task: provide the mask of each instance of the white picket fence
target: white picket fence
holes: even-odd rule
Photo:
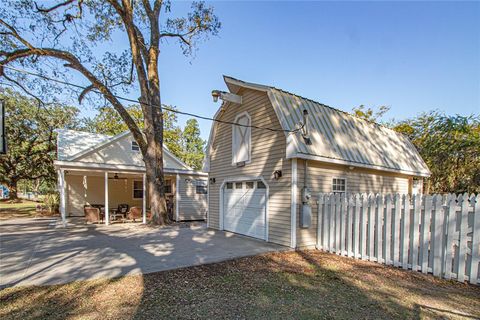
[[[480,247],[480,195],[426,195],[411,195],[318,194],[317,248],[326,251],[349,257],[377,262],[422,272],[449,279],[455,279],[461,282],[468,281],[473,284],[480,283],[479,275]]]

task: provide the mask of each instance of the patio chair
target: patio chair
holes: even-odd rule
[[[102,220],[102,216],[99,208],[89,206],[85,206],[84,209],[84,213],[86,222],[97,223],[101,221]]]
[[[125,216],[129,211],[129,205],[127,204],[119,204],[117,208],[117,212],[124,215]]]
[[[138,207],[131,207],[127,215],[127,219],[132,220],[135,222],[136,219],[142,219],[142,209]]]

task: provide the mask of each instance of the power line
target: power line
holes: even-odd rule
[[[252,125],[245,125],[233,122],[221,120],[195,114],[174,109],[168,107],[142,103],[136,100],[124,97],[118,95],[112,94],[115,98],[126,101],[134,103],[142,104],[147,106],[156,107],[175,113],[201,119],[220,123],[252,128],[257,129],[270,131],[275,132],[279,132],[296,133],[302,129],[303,125],[295,130],[277,129],[268,127],[264,127]],[[5,65],[1,67],[21,73],[41,78],[50,81],[69,86],[84,90],[86,87],[80,85],[65,81],[57,79],[52,78],[41,74]],[[103,94],[95,89],[90,90],[98,94]]]

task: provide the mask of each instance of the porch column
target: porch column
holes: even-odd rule
[[[145,172],[142,176],[143,187],[142,192],[142,206],[143,220],[143,224],[146,224],[146,175]]]
[[[64,169],[60,169],[59,171],[58,169],[59,183],[60,203],[59,209],[61,214],[62,220],[63,225],[66,226],[66,194],[65,190],[66,186],[65,179],[65,173]]]
[[[108,172],[105,172],[105,200],[104,207],[105,221],[105,225],[109,225],[109,209],[108,184]]]
[[[179,206],[180,194],[179,190],[180,180],[180,175],[178,174],[176,175],[175,192],[175,219],[178,223],[179,219]]]

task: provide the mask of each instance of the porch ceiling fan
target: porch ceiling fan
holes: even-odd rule
[[[123,178],[118,176],[118,173],[114,173],[116,174],[112,177],[107,178],[109,179],[116,180],[125,180],[128,178],[123,177]]]

